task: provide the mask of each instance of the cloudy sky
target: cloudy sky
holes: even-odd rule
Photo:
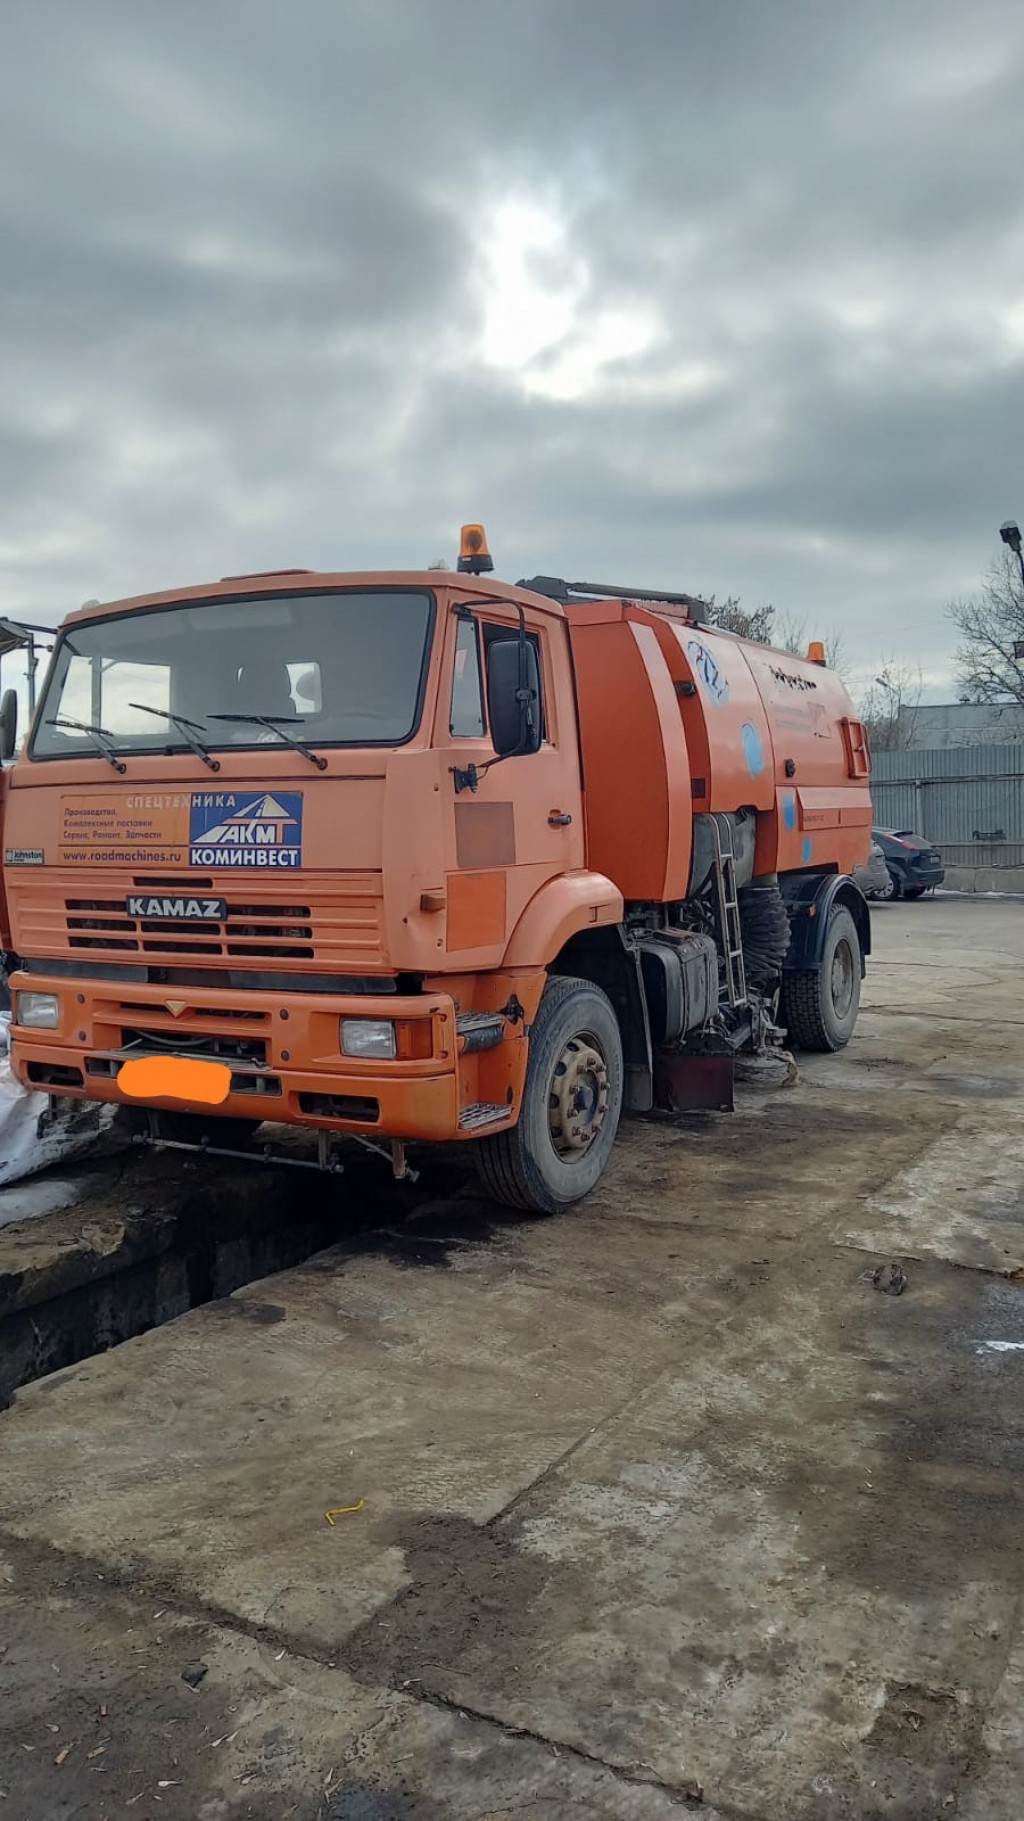
[[[1024,516],[1024,5],[1001,0],[273,0],[18,0],[5,10],[0,135],[0,612],[52,619],[82,602],[288,563],[330,568],[419,566],[454,551],[460,520],[484,519],[500,575],[546,572],[768,600],[813,631],[844,627],[853,668],[871,672],[888,653],[922,664],[932,695],[951,694],[946,601],[978,584],[1006,515]]]

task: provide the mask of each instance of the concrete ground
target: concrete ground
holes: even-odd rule
[[[1024,1640],[1021,1629],[1024,1324],[1024,905],[952,899],[882,907],[858,1036],[844,1057],[807,1059],[795,1088],[745,1093],[737,1114],[629,1125],[602,1191],[572,1217],[538,1222],[497,1216],[471,1190],[422,1200],[416,1212],[19,1392],[0,1424],[0,1821],[242,1821],[554,1821],[565,1814],[640,1821],[689,1813],[723,1821],[1017,1821],[1024,1782]],[[883,1293],[871,1273],[897,1261],[907,1276],[902,1296]],[[206,1667],[196,1689],[181,1678],[190,1663]]]

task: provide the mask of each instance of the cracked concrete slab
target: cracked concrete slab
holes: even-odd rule
[[[361,1641],[378,1659],[411,1664],[428,1687],[628,1768],[638,1751],[667,1786],[695,1775],[742,1810],[776,1816],[861,1817],[863,1792],[881,1768],[894,1803],[935,1804],[935,1813],[955,1789],[1001,1669],[983,1641],[996,1637],[1018,1587],[1022,1442],[1014,1403],[993,1407],[994,1373],[973,1347],[972,1334],[995,1316],[1024,1340],[1024,1290],[968,1280],[967,1289],[940,1270],[917,1272],[912,1299],[886,1300],[837,1262],[831,1270],[808,1267],[765,1316],[734,1323],[698,1369],[669,1370],[494,1526],[495,1550],[520,1597],[505,1596],[501,1633],[485,1624],[478,1591],[450,1583],[443,1637],[431,1602],[401,1601],[380,1645],[368,1627]],[[919,1712],[928,1734],[905,1771],[883,1761]],[[957,1542],[952,1560],[946,1525],[954,1512]]]
[[[63,1574],[33,1606],[22,1597],[25,1579],[38,1586],[38,1568],[23,1557],[0,1577],[0,1665],[6,1695],[0,1709],[0,1799],[18,1821],[95,1820],[117,1813],[204,1821],[320,1815],[326,1821],[501,1821],[555,1821],[573,1811],[604,1821],[680,1821],[681,1801],[645,1779],[633,1782],[572,1753],[422,1700],[415,1693],[368,1687],[348,1673],[100,1585],[95,1576]],[[195,1690],[182,1681],[182,1668],[195,1662],[205,1673]],[[711,1806],[701,1805],[702,1821],[724,1821]],[[41,1661],[47,1668],[43,1693],[37,1679]]]
[[[984,1762],[984,1775],[963,1792],[958,1811],[961,1821],[1006,1821],[1020,1813],[1021,1792],[1024,1787],[1024,1645],[1014,1623],[1003,1625],[1002,1633],[1013,1639],[1003,1675],[983,1721],[977,1749]],[[1019,1622],[1019,1611],[1013,1618]]]
[[[402,1236],[367,1238],[217,1304],[18,1394],[4,1421],[5,1522],[17,1535],[40,1536],[39,1473],[49,1477],[44,1534],[59,1547],[113,1559],[248,1623],[286,1630],[325,1651],[404,1585],[403,1554],[388,1529],[419,1513],[443,1511],[476,1524],[486,1523],[642,1384],[653,1366],[734,1311],[743,1289],[726,1270],[686,1266],[670,1233],[647,1242],[643,1269],[625,1292],[619,1267],[636,1248],[630,1223],[606,1226],[600,1263],[571,1222],[528,1226],[479,1225],[468,1203],[444,1217],[425,1210]],[[365,1508],[328,1527],[325,1511],[361,1500]]]
[[[983,1112],[958,1112],[950,1129],[864,1204],[856,1221],[846,1221],[835,1229],[835,1241],[873,1253],[888,1252],[903,1258],[939,1257],[955,1264],[1010,1276],[1024,1272],[1024,1129],[1018,1116],[1019,1098],[1004,1103],[1001,1093]]]
[[[48,1713],[77,1648],[84,1701],[113,1664],[128,1708],[122,1744],[129,1771],[152,1740],[183,1746],[150,1821],[405,1821],[714,1814],[727,1821],[1011,1820],[1019,1767],[1020,1427],[1024,1286],[993,1271],[950,1269],[1007,1245],[1024,1118],[1006,1083],[1024,1079],[1024,1035],[1006,1016],[1024,959],[1022,907],[947,902],[886,908],[876,921],[880,958],[861,1031],[846,1057],[810,1059],[795,1089],[743,1096],[736,1116],[627,1127],[601,1193],[565,1221],[507,1221],[466,1191],[422,1204],[407,1224],[363,1237],[21,1392],[0,1419],[0,1536],[18,1579],[0,1606],[0,1677],[13,1668],[17,1723]],[[11,1726],[0,1742],[0,1788],[36,1769]],[[909,1274],[904,1296],[879,1295],[869,1273],[896,1252]],[[46,1815],[62,1766],[44,1764],[25,1814]],[[185,1650],[211,1662],[198,1695],[178,1686]],[[187,1730],[208,1699],[210,1737]],[[362,1501],[330,1529],[325,1508]]]

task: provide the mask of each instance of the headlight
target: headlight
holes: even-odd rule
[[[28,1028],[52,1030],[57,1028],[59,1023],[59,999],[55,994],[28,991],[16,993],[16,1023]]]
[[[393,1021],[380,1019],[344,1018],[340,1021],[340,1042],[342,1054],[353,1057],[383,1059],[394,1059],[397,1053],[396,1030]]]

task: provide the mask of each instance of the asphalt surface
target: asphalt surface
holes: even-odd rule
[[[1024,1778],[1020,1410],[1024,1365],[1024,904],[943,899],[882,908],[858,1036],[843,1057],[805,1059],[794,1087],[744,1091],[737,1114],[628,1125],[602,1190],[575,1215],[547,1222],[498,1215],[469,1186],[433,1195],[308,1260],[18,1392],[0,1419],[0,1780],[2,1821],[102,1821],[103,1816],[274,1821],[547,1821],[576,1813],[616,1821],[702,1813],[709,1821],[1016,1820]]]

